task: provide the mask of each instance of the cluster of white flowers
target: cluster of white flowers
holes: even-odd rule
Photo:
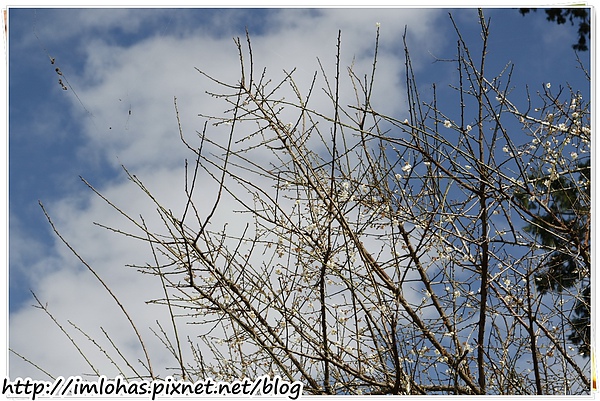
[[[557,170],[555,165],[553,165],[547,168],[547,170],[548,176],[550,180],[550,181],[554,181],[558,179],[559,177]]]
[[[570,109],[571,110],[575,110],[580,104],[582,100],[582,97],[580,93],[578,96],[573,98],[569,107]]]
[[[350,194],[349,190],[350,186],[349,180],[348,182],[347,180],[342,182],[341,187],[342,185],[342,189],[339,194],[338,199],[341,202],[345,202],[349,200],[352,201],[354,200],[354,196]]]

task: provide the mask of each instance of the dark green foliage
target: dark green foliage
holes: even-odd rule
[[[547,16],[547,20],[556,22],[558,24],[563,24],[569,21],[571,25],[575,25],[574,19],[580,19],[578,33],[579,37],[577,42],[571,46],[576,50],[581,51],[588,51],[587,41],[590,36],[590,16],[589,9],[585,8],[550,8],[545,10]],[[525,8],[520,8],[519,11],[523,16],[531,11],[537,11],[537,9]]]
[[[590,237],[590,164],[589,160],[578,164],[572,175],[562,175],[550,181],[550,175],[536,174],[530,176],[541,193],[547,192],[549,197],[546,207],[542,207],[538,199],[531,199],[530,194],[523,192],[516,194],[517,203],[531,212],[532,217],[524,229],[528,233],[534,234],[545,248],[553,250],[543,262],[535,276],[536,288],[540,293],[555,292],[561,293],[569,289],[578,288],[577,294],[581,294],[576,300],[570,321],[572,329],[569,339],[579,347],[580,354],[589,355],[590,339]],[[584,181],[584,187],[577,184]]]
[[[569,340],[574,344],[579,346],[579,352],[584,354],[585,356],[589,356],[590,350],[590,318],[591,312],[590,307],[591,303],[590,286],[588,283],[582,294],[582,298],[577,300],[574,311],[575,317],[571,318],[571,325],[573,330],[569,336]]]

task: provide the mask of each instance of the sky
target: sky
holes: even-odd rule
[[[475,8],[339,8],[235,9],[202,8],[186,9],[152,8],[57,9],[9,8],[8,94],[8,264],[9,346],[54,374],[67,376],[91,370],[48,316],[33,306],[32,290],[71,331],[68,320],[93,337],[103,337],[100,326],[131,355],[140,356],[131,332],[123,329],[125,321],[99,283],[53,233],[38,203],[42,202],[61,233],[102,277],[128,308],[149,339],[155,361],[167,361],[169,355],[146,328],[167,317],[165,310],[145,302],[161,296],[159,282],[124,266],[145,263],[151,258],[145,246],[92,224],[129,228],[126,222],[82,183],[80,175],[115,203],[133,214],[152,215],[152,206],[127,179],[120,165],[140,177],[165,205],[175,210],[183,205],[183,162],[190,155],[179,139],[174,103],[176,96],[183,130],[192,134],[201,129],[205,120],[197,114],[220,115],[224,107],[204,92],[215,88],[195,67],[226,81],[235,81],[239,68],[237,52],[232,37],[243,36],[246,26],[251,36],[255,63],[277,76],[296,67],[299,86],[305,87],[319,67],[317,58],[332,71],[338,30],[342,32],[342,63],[347,66],[354,60],[357,71],[369,72],[377,23],[381,28],[376,105],[403,120],[407,111],[402,102],[404,58],[402,36],[406,25],[413,65],[425,91],[435,82],[441,88],[455,79],[453,65],[434,61],[454,57],[457,40],[448,13],[452,13],[465,39],[476,47],[480,36]],[[525,93],[525,85],[540,89],[546,82],[556,86],[569,84],[589,96],[589,85],[579,71],[571,45],[576,40],[576,28],[547,22],[542,11],[521,16],[515,8],[488,8],[483,13],[492,20],[487,73],[494,77],[508,63],[514,63],[513,97]],[[8,370],[10,377],[47,378],[32,366],[10,354]],[[589,52],[579,53],[585,65],[589,66]],[[98,366],[111,370],[104,360]],[[80,332],[74,336],[86,344]],[[223,222],[232,218],[224,213]]]

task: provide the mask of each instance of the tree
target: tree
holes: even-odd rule
[[[116,227],[110,230],[148,243],[152,262],[137,268],[160,279],[165,291],[164,299],[152,300],[170,309],[175,334],[178,324],[193,322],[199,326],[198,343],[161,333],[181,379],[191,380],[210,376],[222,381],[269,374],[302,381],[307,394],[576,394],[590,392],[589,361],[584,361],[557,336],[557,329],[570,323],[553,292],[541,293],[536,285],[541,263],[557,250],[542,243],[537,233],[521,230],[540,216],[519,200],[520,193],[539,200],[540,207],[549,213],[548,190],[527,174],[536,162],[541,169],[550,154],[564,160],[553,139],[563,134],[581,142],[580,152],[585,151],[584,136],[577,136],[554,121],[521,111],[509,98],[512,65],[492,80],[485,76],[488,24],[480,10],[481,53],[473,57],[456,24],[458,84],[453,88],[457,107],[438,108],[438,90],[433,84],[431,97],[426,101],[413,71],[405,34],[407,116],[390,116],[376,110],[372,97],[378,62],[378,28],[371,72],[363,77],[351,67],[342,75],[342,33],[338,35],[335,70],[330,73],[322,66],[307,87],[299,87],[293,70],[277,80],[255,65],[250,37],[235,40],[240,62],[240,77],[228,83],[197,70],[222,90],[208,94],[224,103],[225,115],[209,116],[203,130],[191,140],[179,124],[179,135],[196,162],[185,165],[185,205],[164,205],[144,186],[143,179],[124,169],[132,183],[155,202],[162,226],[150,227],[143,217],[129,216],[86,181],[87,185],[138,228],[134,233]],[[225,196],[237,201],[239,219],[248,222],[243,228],[214,225]],[[210,205],[197,186],[200,173],[212,177],[218,188]],[[316,109],[312,102],[324,93],[330,106]],[[526,141],[509,133],[516,125],[524,130]],[[582,107],[579,132],[590,129]],[[350,87],[354,104],[348,105],[342,90]],[[560,108],[562,92],[546,108]],[[549,145],[532,147],[532,141],[549,139]],[[147,361],[148,377],[157,378]]]
[[[574,19],[576,20],[580,20],[579,24],[578,33],[578,42],[572,45],[573,49],[580,51],[587,51],[588,49],[587,42],[590,36],[590,18],[589,9],[581,7],[582,8],[549,8],[544,10],[546,13],[548,21],[555,22],[560,25],[566,23],[568,19],[572,26],[575,25]],[[537,11],[537,9],[525,8],[520,8],[519,10],[522,15],[525,15],[531,11]]]
[[[570,155],[571,161],[559,154],[550,163],[545,172],[541,169],[543,165],[548,166],[543,160],[528,177],[535,184],[540,192],[547,192],[546,198],[538,199],[526,193],[518,193],[517,197],[523,208],[532,214],[524,230],[539,237],[543,246],[552,251],[548,258],[542,262],[540,270],[535,276],[537,290],[542,294],[552,291],[562,294],[577,286],[583,287],[573,294],[566,294],[575,298],[570,320],[572,331],[568,338],[579,347],[581,354],[589,356],[591,335],[590,273],[591,269],[590,246],[590,190],[591,174],[589,157],[581,157],[577,151],[571,151]],[[565,121],[559,124],[564,132],[569,132],[565,139],[567,143],[574,139],[577,143],[572,144],[576,147],[590,142],[590,131],[581,128],[580,117],[589,106],[581,103],[581,98],[575,95],[570,105],[559,108],[560,115],[551,112],[547,119],[553,123],[555,119]]]

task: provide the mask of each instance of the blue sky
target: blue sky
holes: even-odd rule
[[[381,107],[403,119],[406,108],[393,95],[403,98],[403,72],[402,33],[407,25],[410,50],[418,78],[425,92],[435,82],[440,89],[453,81],[455,68],[451,63],[435,62],[435,58],[452,59],[456,50],[456,39],[448,13],[452,13],[466,41],[478,49],[480,32],[475,8],[377,9],[76,9],[10,8],[9,13],[8,103],[9,133],[9,293],[11,346],[61,375],[80,373],[85,367],[75,354],[47,351],[69,345],[42,312],[32,307],[31,288],[62,319],[71,319],[91,333],[99,326],[114,330],[115,337],[126,343],[130,340],[109,317],[116,315],[101,288],[53,235],[37,202],[43,201],[62,232],[89,261],[97,267],[142,320],[152,322],[162,315],[143,303],[161,288],[123,265],[142,261],[145,250],[91,224],[95,222],[124,224],[80,182],[80,175],[133,212],[149,210],[150,205],[141,202],[119,166],[123,164],[162,196],[165,202],[177,204],[186,149],[179,141],[172,97],[177,97],[184,130],[200,129],[204,121],[197,114],[222,113],[204,93],[211,85],[194,70],[194,66],[226,80],[237,74],[237,55],[232,36],[243,36],[246,25],[252,37],[255,61],[275,74],[297,67],[300,82],[308,82],[318,67],[317,56],[331,67],[338,29],[342,29],[342,61],[349,64],[355,56],[357,68],[369,71],[377,22],[381,24],[380,83],[387,82],[377,88]],[[522,16],[515,8],[487,8],[484,15],[491,20],[491,38],[489,42],[488,76],[494,77],[509,62],[515,63],[512,100],[524,95],[527,84],[534,92],[550,81],[554,87],[569,84],[589,99],[590,87],[577,65],[571,45],[576,39],[576,27],[546,22],[543,11]],[[40,377],[31,367],[11,356],[10,375]],[[590,64],[590,52],[578,53],[586,67]],[[57,80],[62,78],[67,90],[63,90]]]

